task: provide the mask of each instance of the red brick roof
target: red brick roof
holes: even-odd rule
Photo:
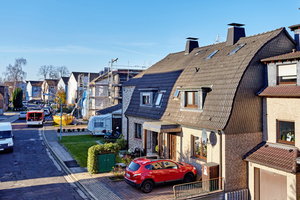
[[[276,86],[270,86],[266,88],[260,93],[259,92],[259,96],[280,97],[300,97],[300,86],[292,85],[280,85]]]
[[[263,62],[274,61],[283,61],[288,60],[299,59],[300,57],[300,51],[295,51],[297,52],[293,52],[281,55],[268,58],[260,60]]]
[[[267,143],[257,149],[255,148],[248,153],[244,158],[246,161],[255,163],[270,167],[281,170],[289,172],[296,173],[297,171],[297,165],[295,159],[299,156],[299,152],[297,148],[292,146],[290,147],[286,145],[275,144],[269,143]]]

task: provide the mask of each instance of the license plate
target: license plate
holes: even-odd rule
[[[129,177],[130,177],[130,174],[126,173],[126,176]]]
[[[0,151],[3,151],[5,149],[0,149]]]

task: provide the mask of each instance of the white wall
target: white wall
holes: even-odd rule
[[[68,82],[68,92],[67,97],[68,95],[68,101],[67,99],[68,104],[75,103],[75,99],[77,96],[77,81],[72,73],[71,75]]]

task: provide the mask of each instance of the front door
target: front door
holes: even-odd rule
[[[176,160],[176,134],[170,134],[170,159],[175,160]]]

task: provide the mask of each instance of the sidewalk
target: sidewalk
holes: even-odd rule
[[[0,115],[0,122],[11,122],[11,123],[17,120],[19,116],[19,112],[6,112],[2,115]]]
[[[54,128],[49,126],[44,126],[42,133],[45,143],[48,146],[50,151],[51,151],[58,161],[60,165],[62,165],[67,174],[71,175],[72,177],[82,188],[84,190],[94,199],[105,200],[110,199],[117,200],[121,199],[120,197],[109,189],[99,181],[91,176],[86,169],[79,167],[76,162],[68,152],[62,147],[58,141],[58,134]],[[69,167],[66,166],[69,165]]]

